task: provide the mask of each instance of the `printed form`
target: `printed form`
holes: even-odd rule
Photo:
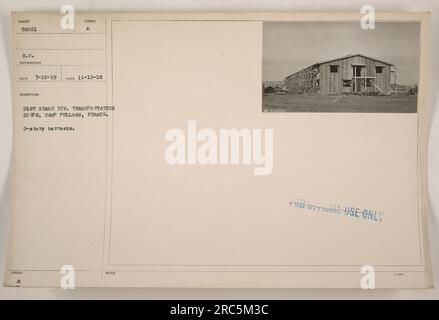
[[[174,287],[361,288],[365,276],[372,276],[376,288],[415,288],[432,287],[427,229],[426,156],[429,16],[421,13],[389,13],[376,17],[381,21],[411,22],[419,41],[419,93],[398,95],[394,86],[386,86],[387,66],[398,63],[358,54],[348,63],[313,64],[315,70],[302,78],[311,77],[314,90],[323,90],[326,79],[335,79],[344,67],[352,68],[339,81],[344,90],[364,91],[362,95],[295,94],[281,75],[278,83],[268,83],[263,75],[270,71],[271,52],[282,52],[271,49],[267,23],[280,23],[280,29],[293,33],[298,23],[357,21],[359,14],[227,13],[75,13],[73,29],[62,27],[63,14],[55,12],[13,12],[13,78],[14,145],[12,175],[12,216],[5,286],[59,287],[70,273],[76,287]],[[392,101],[390,108],[412,103],[415,108],[388,112],[320,112],[312,111],[288,112],[297,98],[304,107],[309,99],[318,99],[318,106],[330,100],[329,107],[351,108],[351,98],[357,106]],[[288,59],[285,69],[285,77],[297,70]],[[370,76],[368,63],[376,63]],[[304,68],[308,60],[296,59]]]

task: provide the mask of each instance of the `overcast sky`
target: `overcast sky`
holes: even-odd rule
[[[377,58],[393,64],[398,68],[398,83],[410,85],[418,82],[419,56],[419,24],[411,22],[384,22],[376,23],[376,30],[362,30],[359,22],[268,22],[264,24],[263,45],[263,80],[282,80],[287,76],[316,62],[358,53]]]

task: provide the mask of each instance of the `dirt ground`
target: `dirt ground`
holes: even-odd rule
[[[342,112],[365,113],[417,113],[417,96],[409,95],[377,96],[359,96],[355,95],[337,96],[301,95],[285,94],[281,95],[273,93],[263,94],[263,112]]]

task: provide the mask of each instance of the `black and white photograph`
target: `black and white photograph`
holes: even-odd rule
[[[419,72],[419,24],[414,22],[376,22],[373,29],[363,29],[360,22],[265,22],[263,28],[263,112],[343,112],[366,113],[416,113]]]

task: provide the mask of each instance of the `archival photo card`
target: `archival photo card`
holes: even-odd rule
[[[375,29],[362,30],[360,12],[290,13],[208,13],[76,12],[75,29],[62,29],[60,12],[20,12],[11,14],[13,113],[13,153],[11,164],[11,224],[4,284],[9,287],[50,287],[68,289],[73,287],[228,288],[429,288],[433,285],[428,233],[427,164],[430,30],[429,13],[377,13]]]
[[[419,39],[420,26],[418,22],[378,22],[371,28],[364,28],[359,21],[353,22],[265,22],[263,26],[263,104],[262,108],[264,112],[340,112],[363,113],[416,113],[419,76],[419,54],[420,50]]]

